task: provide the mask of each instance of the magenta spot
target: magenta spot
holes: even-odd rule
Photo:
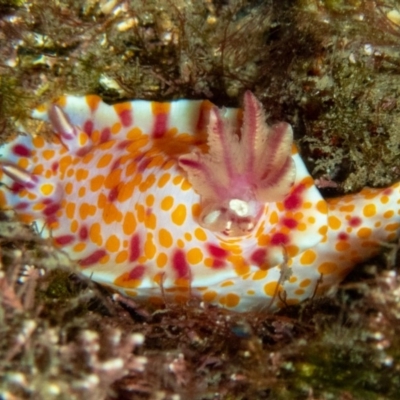
[[[363,220],[359,217],[352,217],[348,222],[348,224],[352,227],[357,227],[361,225],[362,221]]]
[[[226,266],[226,262],[223,260],[213,259],[212,262],[212,267],[210,268],[215,269],[221,269],[225,267]]]
[[[29,203],[25,202],[20,202],[22,203],[18,203],[15,207],[15,210],[25,210],[27,207],[28,209]]]
[[[130,254],[129,261],[133,262],[134,261],[138,259],[140,255],[140,240],[139,235],[135,234],[137,235],[132,236],[131,240],[130,241]]]
[[[300,208],[302,204],[302,200],[301,195],[304,191],[306,189],[305,185],[301,184],[298,185],[298,186],[293,189],[291,194],[284,200],[284,205],[287,210],[292,210]]]
[[[347,233],[343,232],[342,232],[338,234],[338,240],[340,240],[345,241],[349,239],[349,235]]]
[[[52,203],[54,204],[49,205],[43,210],[43,214],[46,216],[50,216],[56,213],[60,208],[60,204],[56,203]]]
[[[97,250],[93,253],[87,257],[79,261],[79,264],[83,267],[87,267],[97,263],[98,262],[108,253],[103,249],[98,249],[100,250]]]
[[[179,278],[190,278],[190,268],[186,260],[185,255],[185,254],[182,250],[178,249],[179,250],[176,250],[172,257],[172,266],[176,273],[176,277]]]
[[[115,188],[110,189],[108,196],[108,200],[109,202],[113,202],[117,199],[119,192],[119,191],[118,187],[113,187]]]
[[[31,155],[31,150],[25,146],[21,144],[16,144],[12,149],[13,153],[18,156],[23,157],[30,157]]]
[[[88,237],[88,230],[87,226],[82,226],[79,231],[79,238],[82,240],[86,240]]]
[[[75,240],[75,236],[73,235],[62,235],[64,236],[55,237],[54,240],[56,244],[61,246],[62,245],[67,245],[71,243]]]
[[[102,130],[100,137],[100,143],[106,142],[110,139],[111,133],[110,129],[108,128],[106,128]]]
[[[389,187],[390,188],[386,188],[385,191],[384,189],[382,193],[385,195],[386,195],[390,196],[393,192],[393,189]]]
[[[52,171],[55,172],[58,170],[59,166],[59,162],[54,162],[51,166]]]
[[[143,158],[139,163],[137,169],[138,167],[138,172],[142,173],[143,172],[146,170],[151,161],[151,159],[149,158]]]
[[[212,244],[208,244],[207,247],[210,254],[212,256],[216,258],[225,258],[228,256],[228,252],[220,247]]]
[[[283,201],[285,209],[289,210],[293,210],[297,209],[301,207],[302,201],[301,197],[294,193],[290,195]]]
[[[260,266],[265,263],[267,253],[266,249],[257,249],[256,252],[255,250],[251,256],[251,261],[255,263],[256,265]]]
[[[283,218],[282,223],[285,226],[291,229],[293,229],[297,227],[298,223],[297,221],[291,218]]]
[[[271,244],[276,246],[279,245],[285,245],[289,243],[289,238],[286,234],[279,232],[273,235],[271,239]]]
[[[132,143],[133,142],[129,140],[125,140],[121,142],[120,142],[116,145],[117,149],[121,150],[125,149],[128,145]]]
[[[114,161],[113,162],[111,166],[111,170],[114,170],[120,167],[121,163],[121,161],[119,158]]]
[[[145,272],[146,267],[142,265],[138,265],[129,272],[129,280],[137,279],[141,279],[143,276]]]
[[[184,159],[180,159],[179,162],[179,164],[190,167],[200,169],[201,167],[200,163],[199,163],[195,161]]]
[[[48,205],[53,203],[52,199],[50,198],[46,198],[42,200],[43,204]]]
[[[119,115],[120,120],[123,126],[126,127],[132,125],[133,122],[131,110],[123,110]]]
[[[88,120],[84,123],[83,127],[83,131],[90,137],[93,131],[94,125],[92,120]]]
[[[155,138],[159,138],[163,137],[166,131],[168,118],[168,114],[162,113],[155,116],[155,119],[152,132],[152,136]]]
[[[18,193],[26,187],[20,183],[16,182],[13,182],[13,183],[10,188],[10,191],[15,194]]]

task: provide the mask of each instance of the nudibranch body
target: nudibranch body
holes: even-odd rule
[[[294,145],[290,125],[283,123],[268,127],[261,105],[249,91],[244,99],[244,109],[218,109],[207,101],[181,100],[164,103],[138,100],[109,106],[96,96],[64,96],[53,103],[35,110],[33,116],[50,123],[56,135],[48,140],[38,135],[18,136],[0,148],[0,208],[14,210],[23,222],[37,221],[51,240],[79,264],[85,276],[135,298],[158,302],[168,299],[183,301],[193,295],[204,301],[239,311],[246,311],[256,308],[273,310],[323,293],[343,278],[356,263],[377,253],[381,242],[395,239],[400,222],[400,184],[384,189],[365,189],[358,194],[324,200],[316,187]]]

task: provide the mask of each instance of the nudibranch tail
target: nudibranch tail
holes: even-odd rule
[[[291,154],[293,139],[292,129],[289,124],[281,123],[271,127],[267,125],[261,103],[254,96],[251,92],[246,92],[244,103],[243,125],[240,138],[235,132],[230,119],[224,115],[224,111],[215,107],[211,110],[208,128],[208,141],[209,153],[203,153],[197,150],[179,157],[179,164],[185,171],[192,186],[201,197],[201,203],[202,211],[198,222],[207,229],[222,233],[228,236],[240,236],[248,234],[255,228],[263,211],[265,202],[275,202],[281,200],[288,194],[295,179],[296,171]]]

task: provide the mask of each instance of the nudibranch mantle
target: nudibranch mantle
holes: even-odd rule
[[[55,102],[35,109],[33,117],[50,123],[55,134],[49,141],[38,135],[19,136],[0,147],[0,208],[15,210],[22,222],[41,222],[45,234],[79,264],[83,274],[98,282],[140,299],[161,303],[167,298],[179,302],[193,295],[207,302],[239,311],[247,311],[255,308],[274,310],[323,293],[342,279],[356,263],[375,254],[381,242],[393,240],[398,235],[400,198],[399,183],[385,189],[365,189],[358,194],[323,200],[293,143],[291,127],[284,122],[268,127],[261,104],[250,92],[245,92],[244,109],[218,109],[208,101],[180,100],[165,103],[137,100],[109,106],[96,96],[63,96]]]

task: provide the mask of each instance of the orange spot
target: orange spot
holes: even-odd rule
[[[132,106],[130,102],[125,102],[121,103],[118,103],[113,105],[113,107],[117,114],[120,114],[124,112],[132,109]]]
[[[135,142],[132,146],[128,151],[133,151],[137,150],[138,147],[135,146],[136,142],[136,139],[140,139],[143,134],[141,130],[139,128],[135,127],[128,132],[126,136],[128,140],[135,140]]]
[[[124,217],[123,224],[123,231],[125,235],[131,235],[135,232],[136,226],[136,220],[134,214],[131,212],[126,212]]]
[[[89,172],[87,169],[79,168],[76,172],[76,177],[77,181],[79,181],[86,180],[88,176]]]
[[[389,197],[386,195],[382,195],[384,196],[381,196],[380,200],[382,204],[385,204],[389,202]]]
[[[341,222],[340,219],[335,216],[329,216],[328,219],[328,224],[330,228],[334,230],[338,230],[341,226]]]
[[[307,287],[311,284],[311,280],[309,279],[306,279],[302,280],[299,284],[299,286],[303,288]]]
[[[386,225],[384,229],[387,231],[395,231],[399,228],[400,224],[398,223],[394,223]]]
[[[66,106],[67,102],[67,98],[64,94],[64,96],[60,96],[54,103],[60,107],[63,108]]]
[[[113,158],[113,155],[111,154],[104,154],[99,160],[97,163],[96,168],[103,168],[109,165]]]
[[[364,227],[362,228],[360,228],[357,232],[357,236],[360,238],[367,238],[372,234],[372,230],[370,228]]]
[[[394,214],[394,211],[393,210],[389,210],[387,211],[383,214],[384,218],[392,218]]]
[[[189,181],[185,179],[182,183],[181,186],[181,190],[185,191],[191,189],[192,187],[192,186],[189,182]]]
[[[288,256],[291,257],[295,257],[299,252],[299,247],[298,247],[294,245],[289,245],[285,246],[285,248],[286,251]]]
[[[151,102],[151,105],[152,113],[156,116],[160,114],[165,114],[169,113],[171,106],[171,104],[166,102],[160,103],[162,102]]]
[[[41,164],[39,164],[35,166],[32,172],[33,174],[40,175],[43,173],[44,169],[43,165]]]
[[[131,288],[135,288],[139,286],[142,280],[138,279],[132,279],[130,278],[130,274],[129,272],[125,272],[125,273],[116,278],[113,283],[117,286],[120,287]]]
[[[269,223],[273,225],[278,223],[279,219],[279,217],[276,211],[273,211],[270,216],[269,219]]]
[[[231,307],[229,308],[235,307],[239,304],[240,300],[240,296],[239,296],[236,294],[232,293],[228,293],[225,297],[224,295],[224,301],[223,298],[219,301],[227,307]]]
[[[250,267],[245,261],[242,257],[238,256],[234,256],[229,258],[234,266],[234,269],[237,275],[242,276],[246,274],[250,271]]]
[[[193,204],[192,205],[192,215],[194,219],[198,218],[200,216],[201,212],[201,207],[199,203],[195,203]]]
[[[191,241],[192,239],[192,235],[189,233],[187,231],[184,235],[186,241]]]
[[[344,212],[353,212],[355,208],[355,205],[351,205],[353,204],[349,205],[346,205],[339,207],[339,211]]]
[[[29,160],[26,158],[20,158],[17,163],[19,167],[21,167],[23,169],[27,169],[27,168],[29,165]]]
[[[119,238],[115,235],[113,233],[107,240],[105,244],[106,249],[110,252],[117,252],[120,248],[120,242]]]
[[[96,111],[100,102],[101,102],[101,98],[99,96],[93,95],[86,95],[85,98],[86,102],[90,109],[92,113]]]
[[[117,186],[121,181],[121,175],[122,171],[119,167],[118,169],[115,169],[110,172],[105,179],[104,184],[105,187],[109,189],[111,189]]]
[[[200,263],[203,259],[203,255],[202,251],[198,248],[191,248],[187,253],[186,257],[188,262],[193,265],[196,264]]]
[[[217,292],[213,291],[206,291],[202,296],[203,301],[208,302],[212,302],[217,296]]]
[[[96,222],[91,225],[89,231],[89,236],[92,242],[98,245],[99,246],[101,246],[103,241],[101,233],[101,224]]]
[[[316,207],[319,212],[323,214],[327,214],[328,212],[328,207],[326,201],[322,200],[321,200],[317,202]]]
[[[335,245],[335,249],[340,252],[348,250],[350,248],[350,244],[346,241],[340,241]]]
[[[376,208],[375,204],[372,204],[372,203],[365,206],[364,205],[363,211],[363,215],[366,217],[374,217],[372,216],[376,215]]]
[[[283,290],[282,286],[276,281],[273,281],[266,284],[263,289],[267,296],[272,297],[275,295],[276,295]]]
[[[164,267],[167,263],[168,259],[168,256],[164,253],[160,253],[158,254],[156,262],[158,267],[160,268]]]
[[[66,212],[66,214],[67,218],[72,219],[73,219],[75,211],[76,206],[75,203],[70,202],[70,203],[67,204],[65,208]]]
[[[179,226],[183,225],[186,219],[186,209],[185,205],[181,204],[179,204],[171,214],[171,216],[172,222]]]
[[[149,213],[151,214],[146,214],[146,217],[144,222],[146,227],[146,228],[151,229],[155,229],[157,221],[156,216],[154,213]]]
[[[306,190],[307,189],[313,186],[314,185],[314,181],[310,176],[306,176],[305,179],[304,177],[300,183],[301,185],[305,186]]]
[[[116,207],[113,203],[106,203],[106,204],[103,211],[103,219],[106,224],[110,224],[116,221],[118,222],[122,221],[122,214]]]
[[[71,223],[70,228],[71,232],[74,233],[78,230],[79,226],[79,224],[77,220],[73,220]]]
[[[116,259],[115,258],[116,263],[124,263],[128,258],[128,252],[125,250],[118,252]]]
[[[319,227],[318,233],[324,236],[324,234],[325,236],[328,230],[328,226],[326,225],[322,226],[320,229]]]
[[[73,248],[73,251],[76,252],[80,252],[86,249],[86,243],[81,242],[81,243],[76,244]]]
[[[135,181],[130,180],[126,183],[124,182],[121,186],[119,192],[118,190],[118,194],[117,198],[119,202],[124,202],[132,198],[135,187]]]
[[[150,194],[146,197],[145,202],[148,207],[152,207],[154,203],[155,199],[154,195],[152,194]]]
[[[147,258],[148,259],[153,259],[156,253],[156,246],[155,246],[153,241],[153,237],[151,233],[148,233],[147,236],[146,240],[144,244],[144,254]]]
[[[81,147],[85,145],[88,141],[89,139],[88,135],[84,132],[79,132],[78,137],[78,142]]]
[[[43,113],[47,111],[48,108],[47,107],[45,104],[42,104],[38,106],[37,105],[36,109],[39,113]]]
[[[90,180],[90,189],[93,193],[94,192],[98,190],[102,187],[103,184],[105,179],[103,175],[98,175]]]
[[[49,160],[53,158],[55,154],[55,151],[53,150],[44,150],[42,153],[43,158],[46,158],[44,159]]]
[[[260,280],[265,279],[268,274],[268,271],[266,270],[257,270],[253,275],[252,280]]]
[[[318,268],[318,271],[322,274],[330,274],[336,271],[338,268],[337,264],[332,262],[322,262]]]
[[[199,240],[201,241],[205,241],[207,240],[207,236],[205,232],[202,228],[196,228],[194,232],[195,237]]]
[[[161,202],[161,209],[164,211],[168,211],[172,208],[174,201],[173,197],[171,196],[166,196]]]
[[[312,264],[315,260],[316,258],[316,254],[314,251],[309,249],[310,250],[307,250],[302,254],[300,258],[300,262],[304,265],[308,265]]]
[[[122,127],[121,123],[118,122],[118,123],[113,124],[111,128],[111,132],[112,134],[116,134],[120,131]]]

